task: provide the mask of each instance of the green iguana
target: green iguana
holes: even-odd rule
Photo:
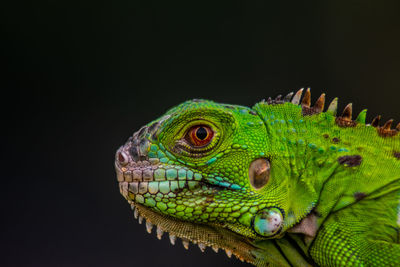
[[[158,239],[168,231],[171,243],[175,243],[177,237],[181,238],[186,249],[191,241],[203,251],[208,245],[216,251],[220,248],[224,249],[229,257],[233,254],[240,259],[258,266],[400,266],[399,216],[400,182],[400,123],[392,130],[392,119],[380,126],[380,116],[376,117],[370,124],[366,124],[366,110],[362,111],[356,119],[352,121],[352,104],[347,105],[341,116],[337,116],[337,98],[335,98],[324,113],[325,94],[320,95],[314,106],[310,106],[311,96],[309,89],[302,95],[303,89],[283,97],[261,101],[251,108],[202,100],[187,101],[169,110],[165,115],[141,128],[117,151],[115,165],[121,193],[127,199],[140,223],[145,218],[148,233],[155,224]]]

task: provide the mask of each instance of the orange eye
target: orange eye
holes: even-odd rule
[[[203,125],[199,125],[191,128],[188,133],[188,140],[192,145],[200,147],[206,145],[210,142],[214,135],[214,133],[210,127]]]

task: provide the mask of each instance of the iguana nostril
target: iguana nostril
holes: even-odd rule
[[[259,189],[266,185],[269,180],[270,176],[270,163],[267,159],[263,158],[260,158],[255,160],[250,164],[249,173],[249,179],[250,183],[255,189]]]
[[[128,163],[128,155],[124,152],[123,151],[119,151],[117,155],[119,163],[123,166],[127,165]]]
[[[277,234],[282,227],[283,222],[283,218],[280,210],[276,208],[272,208],[261,211],[257,214],[254,219],[253,226],[255,231],[259,234],[263,236],[268,237]]]

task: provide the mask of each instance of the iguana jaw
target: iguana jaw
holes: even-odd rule
[[[205,184],[204,181],[186,180],[181,180],[183,187],[171,191],[171,184],[175,184],[179,182],[174,180],[168,181],[169,180],[154,181],[154,174],[155,170],[167,167],[156,162],[152,163],[145,161],[138,161],[133,164],[121,166],[120,162],[122,158],[118,159],[118,157],[125,157],[123,146],[117,153],[117,159],[115,163],[115,167],[121,193],[131,206],[134,211],[134,215],[141,224],[145,218],[147,231],[151,233],[153,226],[156,226],[157,236],[160,240],[164,232],[169,233],[171,243],[174,244],[177,237],[182,239],[182,243],[185,248],[189,248],[189,242],[197,244],[202,251],[208,246],[212,248],[216,252],[220,249],[224,249],[228,257],[234,255],[241,260],[252,263],[255,259],[252,251],[258,249],[253,246],[250,239],[235,233],[230,230],[221,222],[217,222],[204,224],[181,220],[163,213],[153,210],[153,208],[147,207],[148,203],[139,203],[145,194],[156,188],[156,190],[160,190],[163,184],[169,184],[169,188],[170,192],[163,192],[168,194],[184,190],[190,191],[188,184],[190,181],[192,186],[194,195],[196,191],[212,193],[222,189],[210,184]]]
[[[130,144],[121,147],[117,152],[116,157],[115,166],[121,194],[127,199],[134,211],[134,216],[138,219],[140,224],[145,218],[147,231],[151,232],[153,225],[157,227],[157,236],[160,240],[164,232],[169,233],[171,243],[174,244],[177,237],[182,239],[183,247],[188,248],[190,242],[197,244],[202,251],[209,245],[216,252],[220,249],[224,249],[228,257],[234,255],[241,260],[252,263],[255,259],[252,253],[257,248],[252,245],[250,239],[235,233],[230,230],[221,222],[202,224],[179,219],[152,209],[160,210],[159,206],[148,207],[149,203],[144,200],[144,195],[149,194],[155,196],[159,193],[165,195],[171,194],[171,198],[184,190],[198,196],[204,200],[208,194],[209,196],[222,189],[217,186],[206,183],[201,176],[191,173],[187,170],[186,177],[177,177],[168,179],[168,170],[177,172],[173,165],[166,164],[146,158],[140,160],[134,161],[129,153]]]

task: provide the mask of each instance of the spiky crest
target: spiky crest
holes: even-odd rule
[[[302,107],[302,112],[305,117],[324,112],[325,102],[326,97],[325,93],[321,94],[313,106],[311,106],[311,91],[308,87],[303,96],[304,87],[302,88],[295,93],[292,92],[288,94],[282,99],[282,95],[278,95],[274,100],[270,96],[267,101],[263,100],[262,103],[270,105],[281,104],[288,102]],[[367,110],[365,109],[361,111],[355,120],[352,119],[352,103],[349,103],[344,109],[341,116],[337,116],[338,98],[334,98],[329,105],[326,112],[336,117],[336,122],[339,127],[353,127],[359,124],[366,124],[366,118]],[[378,125],[382,116],[378,114],[372,121],[370,125],[376,128],[378,133],[383,137],[388,137],[397,135],[400,131],[400,121],[397,125],[395,129],[392,129],[393,119],[388,120],[383,126]]]

